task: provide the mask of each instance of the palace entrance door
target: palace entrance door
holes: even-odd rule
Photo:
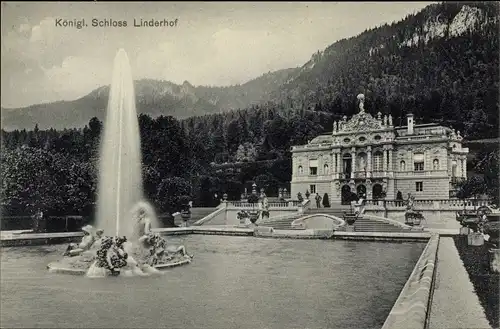
[[[346,204],[350,204],[351,198],[351,189],[349,185],[343,185],[341,191],[341,204],[346,205]]]

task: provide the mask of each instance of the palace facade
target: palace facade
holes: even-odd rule
[[[391,115],[382,117],[380,112],[374,117],[363,110],[364,96],[358,95],[360,111],[349,120],[344,116],[342,120],[334,123],[332,134],[318,136],[306,145],[292,147],[292,170],[291,193],[295,197],[299,191],[303,196],[307,190],[311,193],[313,198],[316,193],[323,197],[326,192],[331,202],[347,202],[351,193],[364,194],[366,199],[396,199],[399,191],[405,199],[409,192],[417,199],[449,199],[454,181],[466,178],[466,157],[469,149],[462,147],[462,138],[459,132],[433,123],[423,124],[415,124],[413,114],[407,114],[407,126],[394,126]]]

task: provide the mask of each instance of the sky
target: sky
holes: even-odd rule
[[[124,48],[129,57],[134,79],[148,78],[171,81],[178,84],[188,81],[194,85],[224,86],[244,83],[267,72],[304,65],[313,54],[340,39],[356,35],[369,28],[398,21],[430,4],[430,2],[370,2],[366,3],[328,2],[240,2],[151,2],[147,3],[85,2],[1,2],[1,106],[10,108],[63,100],[74,100],[111,81],[113,59],[118,49]],[[174,26],[148,27],[134,27],[134,20],[165,20]],[[127,27],[92,27],[92,19],[102,20],[127,21]],[[83,19],[88,26],[80,28],[63,26],[63,20],[73,21]]]

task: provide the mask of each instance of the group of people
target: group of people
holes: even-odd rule
[[[134,243],[129,242],[125,236],[121,237],[117,237],[105,236],[102,229],[93,230],[92,226],[88,225],[82,228],[84,235],[79,244],[70,244],[63,255],[71,257],[82,255],[88,255],[92,256],[93,263],[88,270],[87,276],[94,277],[100,277],[108,275],[123,275],[127,276],[146,275],[159,272],[153,267],[179,255],[192,258],[193,256],[187,254],[184,246],[167,246],[164,238],[157,234],[151,232],[151,221],[144,209],[140,209],[136,216],[133,239]]]

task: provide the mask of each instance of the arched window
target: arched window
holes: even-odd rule
[[[438,159],[434,159],[433,162],[433,170],[439,170],[439,161]]]
[[[378,151],[374,153],[373,160],[373,171],[382,171],[383,169],[383,156],[382,152]]]
[[[457,162],[458,161],[454,160],[452,162],[452,177],[457,177]]]
[[[329,168],[328,164],[324,164],[324,174],[328,174],[329,172]]]
[[[405,161],[401,161],[400,164],[400,171],[406,171],[406,168]]]
[[[415,153],[413,157],[414,159],[414,171],[424,171],[424,154],[422,153]]]
[[[299,166],[298,169],[299,174],[303,174],[303,167],[301,166]]]

